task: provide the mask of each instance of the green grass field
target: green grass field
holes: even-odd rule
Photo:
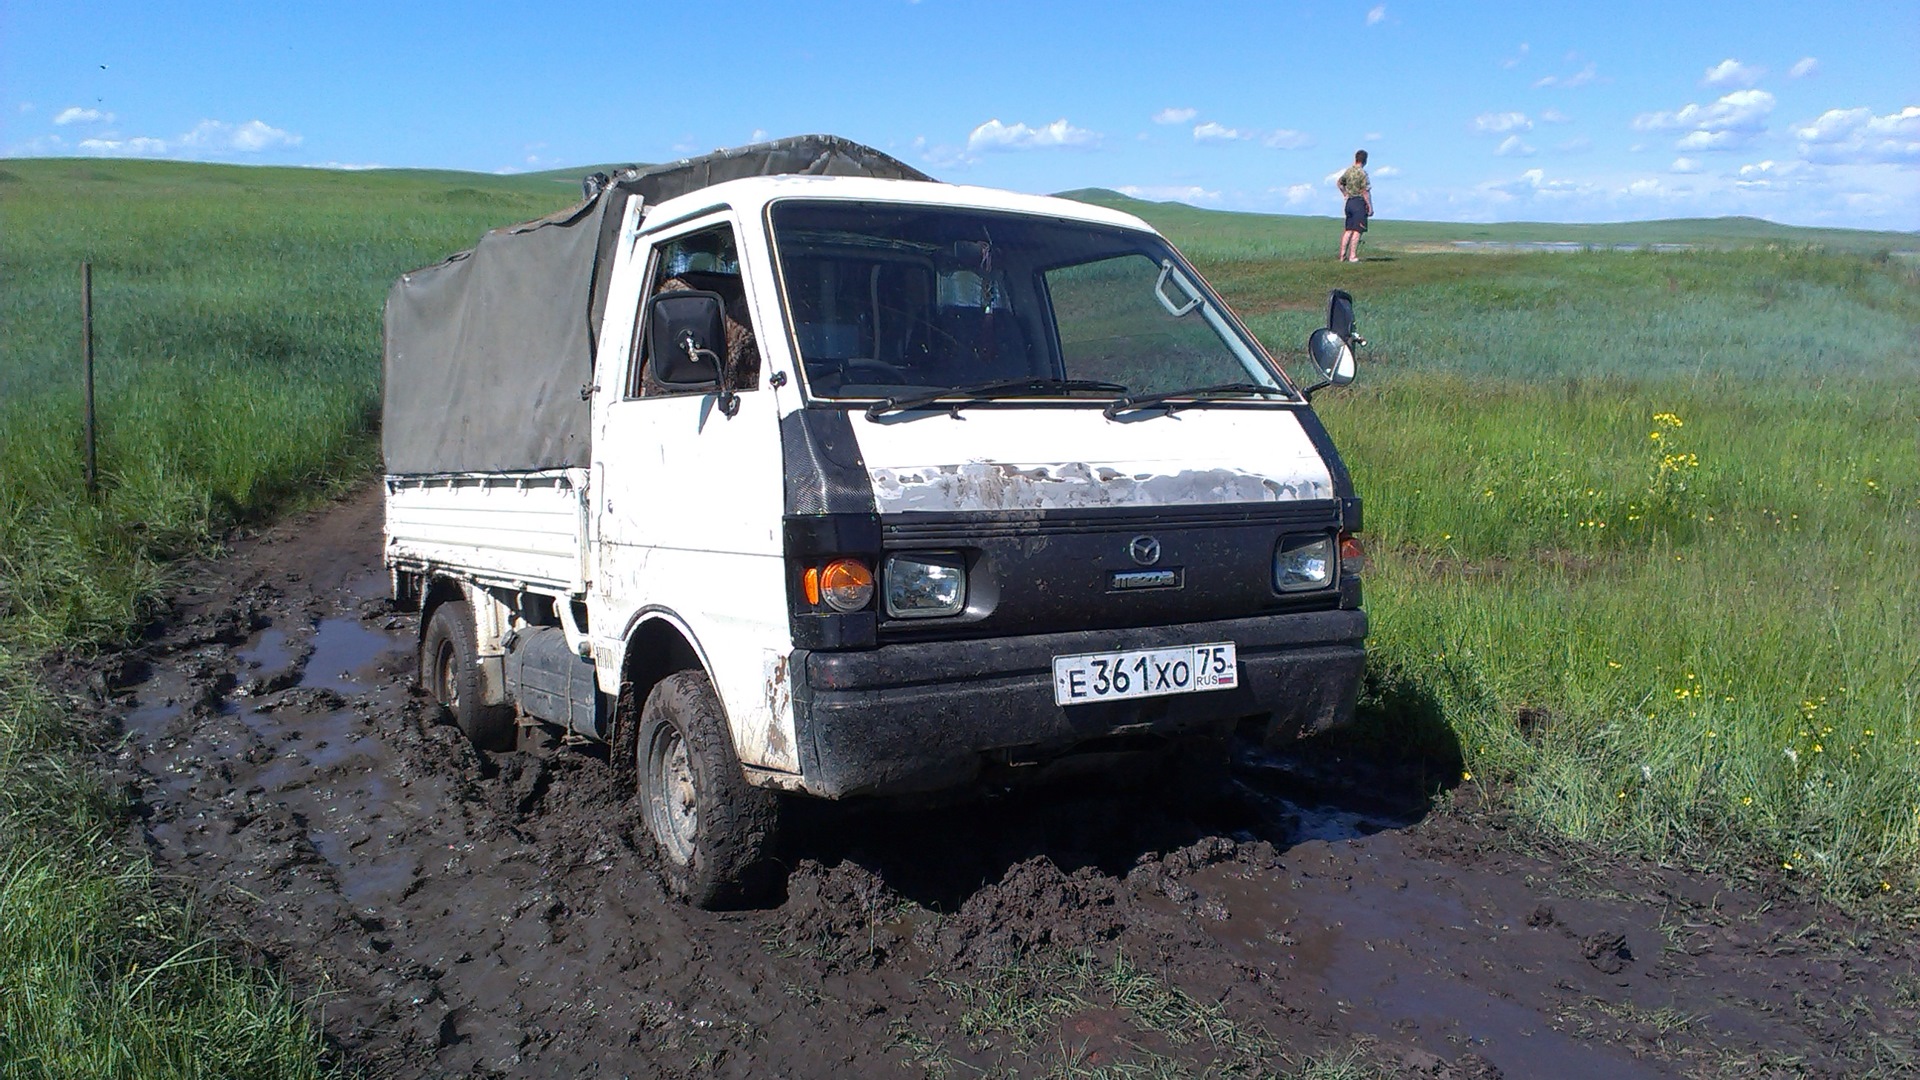
[[[1397,741],[1409,715],[1437,721],[1463,749],[1466,775],[1545,827],[1651,857],[1800,878],[1838,901],[1911,919],[1920,914],[1920,573],[1920,289],[1909,235],[1797,230],[1746,221],[1477,226],[1377,221],[1360,266],[1334,263],[1334,220],[1223,214],[1093,192],[1081,196],[1139,212],[1172,235],[1275,351],[1297,365],[1330,287],[1353,290],[1370,347],[1357,385],[1318,398],[1367,502],[1374,659],[1361,740]],[[32,659],[50,649],[82,649],[129,634],[177,556],[374,469],[381,301],[393,276],[467,246],[485,229],[563,206],[578,189],[556,179],[404,171],[357,173],[104,161],[0,162],[0,729],[0,988],[0,1046],[0,1075],[314,1075],[320,1047],[294,1001],[263,975],[219,958],[182,904],[153,896],[138,860],[110,841],[122,810],[82,765],[85,741],[31,678]],[[104,491],[96,503],[80,490],[78,265],[94,264]],[[1685,252],[1464,253],[1452,240],[1691,245]]]

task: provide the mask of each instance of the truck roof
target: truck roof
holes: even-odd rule
[[[783,199],[796,198],[932,205],[1038,215],[1149,232],[1156,231],[1140,218],[1114,209],[1058,197],[1032,195],[991,188],[926,181],[847,176],[775,175],[729,180],[664,201],[647,209],[644,228],[656,228],[727,205],[756,218],[767,204]]]

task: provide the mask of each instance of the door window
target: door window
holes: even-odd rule
[[[656,247],[631,353],[636,358],[626,391],[627,398],[684,394],[688,391],[668,388],[651,377],[651,357],[647,356],[644,300],[660,293],[682,290],[700,290],[719,294],[724,306],[726,330],[726,367],[732,389],[743,392],[758,389],[761,365],[756,333],[744,289],[732,226],[721,225],[669,239]]]

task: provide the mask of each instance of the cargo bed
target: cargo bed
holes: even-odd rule
[[[463,474],[387,477],[386,553],[389,565],[408,571],[441,573],[451,570],[476,583],[578,596],[586,590],[587,533],[586,469],[566,469],[512,474]]]

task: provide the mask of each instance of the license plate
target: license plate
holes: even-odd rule
[[[1056,705],[1062,705],[1168,695],[1231,688],[1238,686],[1235,644],[1225,642],[1166,648],[1059,656],[1053,660]]]

